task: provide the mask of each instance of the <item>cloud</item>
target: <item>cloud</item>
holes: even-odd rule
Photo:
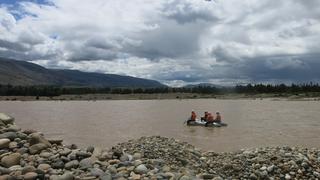
[[[239,1],[235,0],[217,0],[213,1],[197,0],[162,0],[156,1],[146,0],[118,1],[104,0],[85,0],[81,1],[71,0],[47,0],[40,3],[36,1],[18,1],[14,6],[9,4],[0,4],[0,56],[35,62],[50,68],[63,68],[97,72],[122,74],[154,79],[173,85],[181,85],[187,83],[209,82],[225,84],[233,84],[241,82],[286,82],[319,81],[320,17],[320,3],[316,0],[305,1],[301,0],[274,1],[262,0]]]

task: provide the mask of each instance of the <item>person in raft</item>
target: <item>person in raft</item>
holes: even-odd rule
[[[204,117],[201,117],[201,121],[207,121],[208,116],[208,112],[206,112],[208,111],[204,112]]]
[[[213,123],[215,119],[214,118],[212,114],[210,113],[208,113],[207,121],[205,125],[207,128],[208,125]]]
[[[221,123],[222,119],[222,118],[219,112],[216,112],[216,117],[214,121],[214,122],[219,123]]]
[[[192,109],[191,116],[187,122],[187,124],[188,124],[193,121],[196,121],[196,118],[197,116],[194,110],[193,111]]]

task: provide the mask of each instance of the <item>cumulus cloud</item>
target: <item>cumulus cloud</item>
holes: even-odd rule
[[[188,83],[210,82],[224,84],[233,84],[245,82],[288,82],[319,81],[320,77],[318,70],[320,66],[319,60],[320,38],[320,2],[316,0],[290,0],[284,1],[252,0],[247,1],[225,0],[206,1],[202,0],[133,0],[129,1],[121,0],[85,0],[81,1],[71,0],[48,0],[44,1],[19,1],[15,5],[0,3],[0,56],[17,59],[31,61],[50,68],[62,68],[105,73],[113,73],[155,79],[170,85],[182,85]]]

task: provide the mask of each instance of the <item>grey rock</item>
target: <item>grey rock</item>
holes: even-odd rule
[[[77,168],[79,165],[79,161],[78,160],[74,160],[72,161],[71,161],[65,164],[65,169],[68,169],[69,170],[73,168]]]
[[[17,142],[10,142],[9,145],[10,150],[11,149],[15,149],[19,147]]]
[[[251,175],[250,173],[249,179],[254,180],[258,179],[258,178],[253,172]]]
[[[141,174],[145,174],[149,171],[147,167],[143,164],[141,164],[137,166],[134,170],[135,173]]]
[[[183,176],[178,179],[180,180],[192,180],[192,178],[186,175],[183,175]]]
[[[272,165],[267,167],[267,171],[270,173],[271,171],[272,173],[275,167],[276,166]]]
[[[15,166],[11,166],[9,169],[12,171],[22,171],[23,168],[19,165],[13,165]]]
[[[11,140],[12,142],[15,138],[19,137],[18,136],[17,132],[7,132],[0,134],[0,138],[6,138]]]
[[[6,114],[2,113],[0,113],[0,121],[5,124],[8,125],[9,124],[13,124],[14,120],[14,118]]]
[[[74,178],[73,174],[68,172],[60,176],[51,176],[50,179],[53,180],[73,180]]]
[[[51,145],[51,143],[47,140],[39,133],[32,133],[31,135],[30,133],[30,138],[29,142],[31,146],[37,144],[41,143],[47,145],[49,148]]]
[[[19,165],[20,163],[21,155],[18,153],[13,153],[7,156],[5,156],[1,159],[1,163],[3,166],[8,168],[15,165]]]
[[[100,176],[100,180],[112,180],[112,175],[108,173],[104,173],[104,174]]]
[[[52,168],[57,169],[63,169],[65,165],[63,161],[59,159],[55,161],[51,164]]]
[[[93,176],[98,177],[102,176],[104,173],[105,172],[98,168],[94,168],[90,170],[90,174]]]
[[[292,177],[288,174],[286,174],[285,177],[286,180],[290,180],[291,178]]]
[[[7,148],[8,148],[11,141],[9,140],[11,139],[5,138],[1,139],[0,140],[0,149]]]
[[[91,158],[84,158],[86,159],[82,159],[79,164],[79,166],[81,169],[85,169],[90,168],[93,166],[93,162],[92,162]]]
[[[93,153],[95,149],[93,146],[88,146],[90,147],[87,147],[86,151],[88,152]]]
[[[35,154],[39,153],[43,150],[49,147],[47,145],[42,143],[37,143],[39,144],[35,144],[29,147],[29,150],[30,154]]]
[[[3,167],[0,166],[0,174],[4,175],[5,174],[10,174],[11,172],[11,170],[7,168]]]
[[[35,172],[36,170],[37,169],[33,166],[25,166],[24,168],[23,166],[22,173],[23,174],[25,174],[29,172]]]
[[[212,174],[204,174],[202,175],[203,179],[213,179],[214,177],[214,175]]]
[[[219,176],[215,177],[211,180],[223,180],[223,178]]]
[[[27,173],[23,176],[24,180],[33,180],[37,179],[38,175],[37,173],[33,172],[29,172]]]
[[[64,149],[60,152],[58,153],[62,156],[66,156],[69,155],[72,151],[69,149],[66,148]]]

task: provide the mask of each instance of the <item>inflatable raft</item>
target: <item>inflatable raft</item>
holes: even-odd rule
[[[197,120],[195,121],[190,121],[188,124],[186,120],[187,127],[188,126],[205,126],[206,122],[205,121]],[[217,123],[216,122],[212,123],[208,124],[207,128],[208,127],[220,127],[227,126],[227,124],[225,123]]]

